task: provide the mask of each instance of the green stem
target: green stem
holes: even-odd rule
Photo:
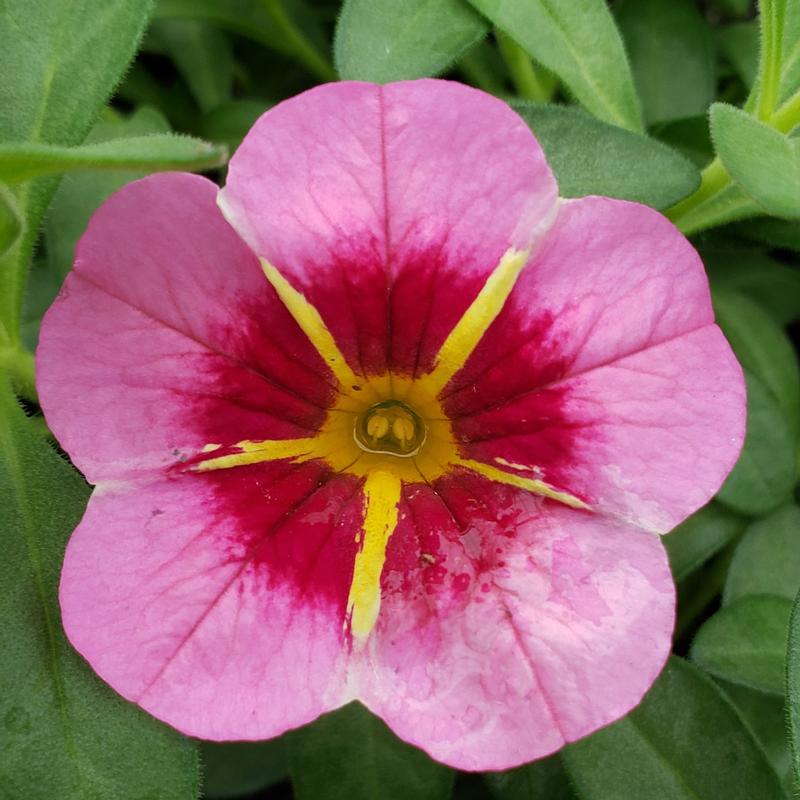
[[[796,126],[800,124],[800,89],[795,94],[788,98],[769,119],[769,124],[776,129],[785,134],[790,133]]]
[[[699,207],[707,202],[731,184],[731,178],[718,156],[704,169],[701,175],[701,183],[697,190],[691,195],[670,208],[665,213],[668,218],[679,227],[681,227],[681,221],[687,217]]]
[[[759,5],[761,40],[761,52],[758,87],[759,91],[756,116],[763,121],[769,120],[777,104],[781,74],[781,65],[784,10],[784,0],[761,0]]]
[[[736,186],[720,161],[717,157],[703,170],[701,184],[695,193],[666,211],[666,214],[684,234],[688,235],[746,217],[763,213],[758,205]]]
[[[35,238],[24,222],[22,232],[11,247],[0,258],[0,326],[0,347],[9,342],[16,344],[19,340],[23,299],[26,285],[28,265]],[[16,208],[22,220],[26,218],[26,206],[31,184],[26,183],[18,187],[11,194],[15,196]]]
[[[548,87],[539,77],[535,68],[529,56],[510,36],[495,28],[495,34],[501,54],[509,71],[510,75],[520,97],[538,102],[548,102],[552,97],[552,87]]]
[[[15,390],[20,396],[34,403],[38,403],[38,397],[35,380],[35,364],[33,355],[20,347],[5,346],[0,348],[0,372],[8,375]]]
[[[310,72],[323,81],[336,81],[338,77],[332,65],[305,36],[286,13],[280,0],[261,0],[262,7],[285,40],[295,53],[298,59]]]

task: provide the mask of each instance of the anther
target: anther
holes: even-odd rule
[[[354,431],[355,440],[360,447],[368,452],[383,453],[399,456],[412,456],[417,453],[424,442],[426,433],[423,421],[410,407],[399,401],[386,401],[375,405],[357,419]]]

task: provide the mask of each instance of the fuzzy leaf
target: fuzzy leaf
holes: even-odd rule
[[[673,574],[676,581],[681,581],[697,569],[743,531],[746,525],[746,519],[717,503],[711,502],[690,517],[663,539],[668,553]]]
[[[24,142],[71,146],[80,144],[132,58],[147,21],[151,5],[149,0],[5,0],[0,9],[0,142]],[[18,329],[24,284],[23,279],[44,212],[57,185],[55,179],[44,179],[15,188],[19,209],[26,222],[25,233],[0,264],[0,319],[14,335]]]
[[[637,131],[642,131],[641,111],[623,44],[605,0],[476,0],[468,1],[527,51],[533,58],[559,77],[582,105],[596,117],[621,127]]]
[[[785,419],[795,442],[800,432],[800,368],[793,346],[784,332],[760,306],[742,294],[722,290],[714,293],[714,307],[717,321],[731,344],[741,365],[758,377],[776,400],[784,413]]]
[[[289,743],[289,762],[295,799],[300,800],[446,800],[450,795],[454,774],[450,769],[433,761],[421,751],[399,740],[384,723],[359,704],[354,703],[326,715],[290,736]]]
[[[155,134],[147,136],[113,140],[74,147],[61,147],[53,145],[21,143],[0,143],[0,179],[10,182],[18,182],[41,176],[79,170],[145,170],[149,172],[177,169],[192,171],[209,169],[223,164],[228,156],[225,147],[208,143],[192,137],[169,134]]]
[[[562,106],[516,102],[512,106],[527,122],[540,142],[558,181],[560,194],[566,197],[579,197],[591,194],[605,195],[645,203],[659,209],[670,206],[696,189],[700,181],[699,172],[689,160],[668,146],[654,139],[597,120],[579,110]]]
[[[781,408],[760,379],[746,371],[745,376],[747,384],[747,431],[743,449],[734,468],[717,494],[717,499],[734,510],[753,515],[765,514],[788,500],[791,495],[795,480],[795,458],[792,436]]]
[[[772,215],[790,218],[800,218],[800,140],[787,136],[740,110],[724,103],[714,103],[710,113],[712,138],[717,152],[723,164],[733,178],[752,199]]]
[[[578,800],[569,780],[565,769],[559,755],[554,755],[502,773],[489,773],[484,775],[494,800],[531,800],[535,798],[546,798],[546,800]]]
[[[693,0],[628,0],[617,8],[616,18],[627,47],[646,122],[652,124],[704,114],[715,96],[714,56],[711,29]]]
[[[71,649],[62,632],[57,597],[59,574],[65,542],[83,512],[89,489],[78,474],[54,453],[17,406],[6,383],[0,380],[0,512],[3,557],[0,561],[0,652],[0,719],[3,723],[3,744],[0,748],[0,786],[4,797],[31,800],[137,800],[147,797],[186,800],[197,797],[198,781],[196,749],[185,739],[121,698],[95,676],[80,656]]]
[[[731,683],[718,681],[722,689],[736,707],[740,714],[750,726],[785,788],[791,789],[791,757],[788,739],[786,734],[784,698]]]
[[[379,83],[437,75],[448,67],[466,50],[487,33],[488,23],[463,0],[349,0],[345,0],[337,25],[334,51],[336,68],[342,79],[365,80]]]
[[[704,669],[717,677],[761,691],[782,695],[784,688],[784,666],[791,601],[774,595],[765,594],[742,597],[719,611],[703,624],[692,643],[691,659]]]
[[[790,619],[789,634],[786,662],[786,683],[787,709],[794,776],[794,785],[796,790],[800,790],[800,592],[794,602]]]
[[[203,778],[203,794],[209,800],[222,800],[228,798],[240,797],[267,788],[288,778],[284,737],[265,741],[247,742],[200,742],[200,749]]]
[[[791,601],[800,589],[800,507],[792,502],[750,524],[736,549],[728,571],[723,596],[723,604],[728,605],[743,597],[755,594],[773,594]]]
[[[105,199],[126,183],[145,175],[145,171],[123,171],[94,170],[76,172],[66,175],[60,185],[49,208],[44,230],[46,246],[47,266],[52,275],[56,293],[73,262],[75,245],[86,228],[92,214]],[[127,118],[114,118],[100,121],[94,127],[87,138],[87,144],[169,132],[169,125],[162,115],[150,108],[142,108]],[[48,302],[36,305],[40,316],[54,298],[53,293]],[[30,278],[36,282],[37,267],[35,263]]]
[[[622,720],[563,750],[566,766],[582,800],[631,800],[641,798],[664,800],[786,800],[778,779],[762,750],[729,701],[712,680],[691,664],[673,657],[640,706]]]
[[[230,43],[224,31],[211,25],[193,20],[159,20],[152,28],[163,42],[166,50],[187,83],[201,111],[207,112],[230,100],[233,83],[233,60]]]
[[[701,254],[708,273],[714,295],[720,295],[724,292],[733,292],[754,301],[769,314],[774,323],[784,326],[800,316],[800,269],[785,263],[750,245],[734,241],[729,245],[701,250]],[[739,223],[736,228],[737,234],[741,228],[745,224]]]

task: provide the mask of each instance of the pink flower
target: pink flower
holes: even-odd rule
[[[75,268],[42,326],[38,386],[49,424],[96,490],[67,550],[60,589],[64,624],[71,642],[114,689],[183,732],[210,739],[270,738],[357,697],[404,738],[446,763],[465,769],[502,769],[546,755],[622,716],[639,702],[668,657],[674,612],[674,588],[659,534],[669,530],[712,497],[737,457],[744,431],[744,392],[740,369],[713,319],[705,273],[695,251],[667,220],[645,206],[599,197],[561,201],[540,146],[505,103],[457,83],[418,81],[380,87],[356,83],[327,84],[281,104],[260,118],[232,160],[225,189],[190,174],[162,174],[127,185],[96,213],[78,248]]]

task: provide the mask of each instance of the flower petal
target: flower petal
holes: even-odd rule
[[[96,672],[120,693],[187,734],[214,739],[268,738],[307,721],[345,701],[343,662],[345,646],[344,621],[363,502],[356,477],[331,475],[317,463],[298,465],[278,462],[199,475],[193,474],[95,491],[83,520],[69,542],[61,581],[60,598],[65,632]]]
[[[711,498],[737,458],[744,434],[744,387],[740,367],[714,322],[707,282],[699,257],[684,238],[664,217],[643,206],[600,197],[564,202],[546,245],[522,274],[501,314],[444,394],[444,410],[455,419],[454,430],[466,455],[519,476],[537,477],[599,509],[654,531],[667,531]]]
[[[353,369],[375,375],[385,371],[388,362],[396,372],[411,374],[428,369],[439,347],[509,249],[525,250],[535,244],[551,221],[557,190],[541,149],[524,122],[501,101],[463,85],[444,81],[427,80],[378,86],[344,82],[318,87],[271,109],[255,125],[230,163],[227,183],[220,196],[222,210],[256,253],[284,274],[318,310]]]
[[[215,204],[217,187],[205,178],[181,174],[160,174],[125,186],[98,210],[78,246],[74,269],[43,323],[37,358],[38,384],[48,424],[90,482],[121,478],[168,465],[208,444],[231,444],[242,439],[273,439],[306,436],[318,427],[334,392],[325,365],[265,278],[257,260],[223,218]]]
[[[471,493],[500,510],[501,531],[490,551],[484,548],[473,582],[464,581],[463,602],[454,606],[453,593],[389,593],[383,599],[382,614],[362,662],[360,698],[402,738],[426,750],[433,758],[464,770],[501,770],[539,758],[623,716],[641,700],[669,654],[674,612],[674,588],[663,546],[657,537],[505,487],[492,486],[482,479],[466,477]],[[444,478],[436,490],[456,508],[453,480]],[[432,519],[422,519],[419,530],[423,533]],[[481,538],[473,526],[468,536]]]

